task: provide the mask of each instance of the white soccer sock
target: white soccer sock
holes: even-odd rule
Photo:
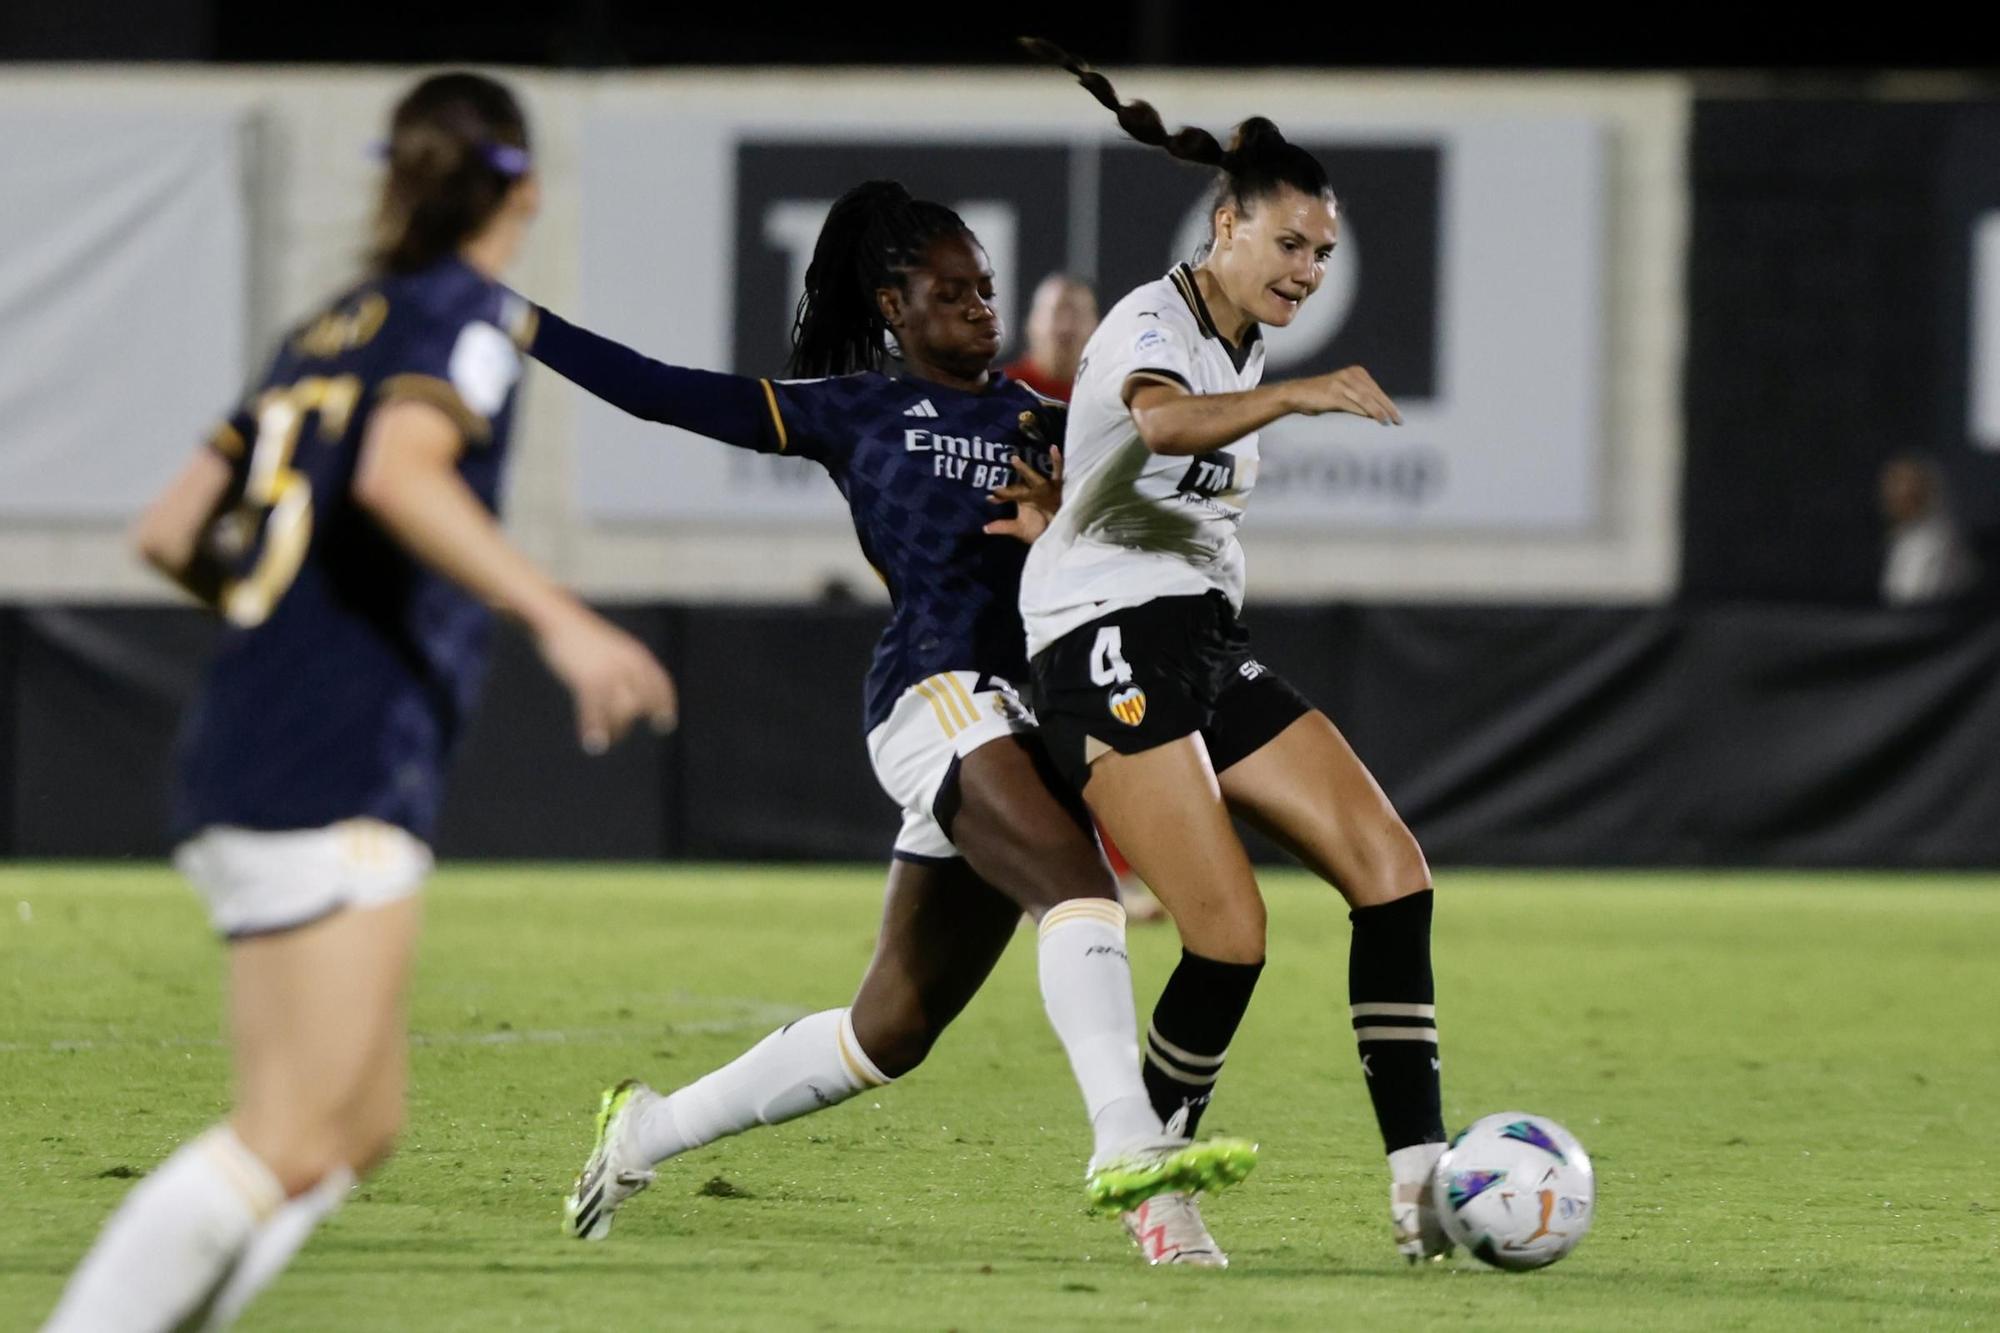
[[[285,1193],[273,1173],[223,1124],[183,1146],[127,1195],[73,1275],[43,1333],[99,1333],[113,1329],[135,1333],[174,1328],[209,1300],[241,1254],[255,1228],[282,1205]]]
[[[758,1125],[773,1125],[840,1103],[865,1088],[890,1083],[856,1041],[848,1009],[834,1009],[803,1017],[771,1034],[734,1061],[673,1092],[644,1109],[637,1122],[638,1146],[655,1163]]]
[[[1047,1015],[1067,1053],[1091,1120],[1096,1158],[1161,1136],[1163,1131],[1142,1080],[1130,965],[1125,945],[1125,910],[1107,898],[1076,898],[1059,904],[1044,915],[1039,928],[1039,977]]]
[[[342,1163],[307,1192],[288,1201],[256,1229],[214,1303],[203,1330],[223,1330],[233,1325],[252,1300],[286,1268],[319,1224],[343,1204],[357,1180],[349,1167]]]
[[[1393,1181],[1399,1185],[1421,1186],[1427,1184],[1447,1145],[1443,1143],[1423,1143],[1392,1151],[1387,1155]]]

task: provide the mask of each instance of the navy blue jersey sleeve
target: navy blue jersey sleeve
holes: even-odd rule
[[[532,311],[515,297],[509,303],[520,309],[477,309],[445,315],[442,311],[419,310],[396,330],[400,337],[392,365],[375,388],[377,402],[415,400],[430,403],[451,418],[469,444],[484,444],[492,439],[493,421],[506,407],[522,371],[521,349],[532,330]]]
[[[792,396],[782,383],[676,366],[657,361],[610,339],[573,325],[546,310],[539,310],[530,355],[588,392],[633,416],[689,430],[723,443],[767,453],[790,453],[819,458],[819,440],[807,417],[784,410]]]
[[[859,436],[880,410],[880,390],[891,381],[866,372],[830,378],[761,381],[770,397],[770,413],[783,438],[783,451],[810,457],[836,472],[844,468]]]

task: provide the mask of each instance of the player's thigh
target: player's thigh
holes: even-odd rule
[[[1220,772],[1221,788],[1231,807],[1338,889],[1353,906],[1367,906],[1389,901],[1430,888],[1430,873],[1418,843],[1381,788],[1325,713],[1313,709],[1296,719],[1271,740]]]
[[[1134,753],[1105,752],[1092,761],[1083,795],[1125,857],[1174,918],[1185,947],[1202,956],[1230,962],[1259,962],[1265,954],[1265,909],[1246,853],[1234,829],[1200,734],[1193,734]]]
[[[238,1085],[236,1119],[253,1149],[282,1157],[319,1152],[330,1140],[337,1156],[347,1156],[356,1112],[393,1095],[400,1103],[403,1007],[421,919],[420,900],[408,898],[378,906],[350,908],[298,929],[235,941],[230,950],[230,1022]]]
[[[946,830],[977,876],[1037,919],[1054,905],[1079,897],[1116,898],[1116,884],[1099,847],[1083,802],[1060,776],[1033,735],[1011,735],[988,742],[962,758],[954,777],[953,812]]]
[[[876,950],[851,1007],[855,1034],[869,1057],[893,1077],[915,1066],[988,978],[1020,923],[1020,907],[982,881],[961,859],[929,863],[898,859],[892,863]]]

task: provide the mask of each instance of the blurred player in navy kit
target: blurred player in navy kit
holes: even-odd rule
[[[864,707],[870,754],[882,789],[903,808],[876,954],[851,1004],[790,1023],[730,1064],[664,1096],[630,1079],[603,1094],[596,1146],[566,1203],[571,1234],[591,1240],[607,1235],[615,1210],[651,1182],[657,1163],[730,1134],[811,1113],[913,1070],[991,972],[1025,910],[1039,922],[1039,972],[1044,1004],[1083,1093],[1094,1136],[1086,1192],[1097,1207],[1129,1213],[1153,1197],[1225,1185],[1250,1170],[1253,1146],[1233,1139],[1191,1144],[1165,1135],[1141,1077],[1123,913],[1080,804],[1048,767],[1014,683],[1027,668],[1016,598],[1026,546],[1046,519],[1029,505],[1003,517],[995,501],[1034,496],[1033,480],[1052,469],[1061,405],[990,370],[1001,340],[985,252],[957,214],[884,180],[855,187],[833,205],[817,242],[795,326],[792,372],[810,379],[762,380],[664,365],[540,311],[531,355],[620,409],[743,448],[810,458],[825,468],[847,501],[863,552],[885,581],[895,605],[866,681]],[[1153,1248],[1152,1260],[1203,1263],[1202,1255]]]
[[[491,79],[459,72],[425,79],[396,106],[386,147],[387,170],[368,276],[285,339],[257,387],[141,518],[135,538],[146,559],[220,614],[230,625],[183,735],[176,798],[177,863],[202,894],[229,949],[229,1016],[237,1085],[231,1116],[174,1154],[127,1197],[72,1278],[48,1328],[97,1331],[227,1326],[391,1145],[402,1121],[406,1076],[405,998],[446,761],[477,695],[494,611],[531,632],[549,669],[573,692],[583,746],[600,751],[641,718],[669,726],[675,707],[670,679],[640,644],[589,611],[508,545],[495,518],[521,360],[534,312],[495,281],[517,250],[539,203],[525,120],[511,92]]]

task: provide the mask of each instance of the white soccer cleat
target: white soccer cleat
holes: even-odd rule
[[[609,1236],[614,1213],[625,1201],[648,1187],[656,1177],[651,1165],[634,1152],[629,1141],[636,1116],[645,1106],[660,1099],[659,1094],[640,1081],[628,1079],[603,1093],[597,1118],[597,1134],[594,1149],[564,1203],[565,1232],[577,1240],[602,1240]]]
[[[1454,1247],[1444,1230],[1434,1206],[1431,1189],[1433,1173],[1447,1145],[1440,1143],[1417,1145],[1391,1153],[1390,1212],[1395,1245],[1411,1265],[1444,1258],[1454,1253]]]
[[[1167,1264],[1226,1269],[1229,1260],[1206,1227],[1192,1196],[1181,1193],[1155,1195],[1121,1217],[1125,1228],[1152,1266]]]

